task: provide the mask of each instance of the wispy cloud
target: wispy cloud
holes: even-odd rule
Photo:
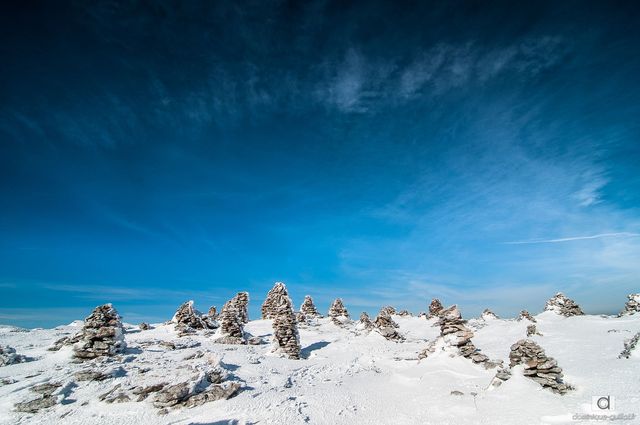
[[[636,237],[640,236],[640,233],[624,232],[618,232],[614,233],[606,233],[591,235],[570,237],[551,239],[541,239],[520,241],[516,241],[504,242],[504,244],[518,245],[523,244],[533,244],[554,243],[569,242],[574,241],[595,239],[615,237]]]

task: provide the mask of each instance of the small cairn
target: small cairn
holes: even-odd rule
[[[285,284],[282,282],[276,282],[273,287],[268,293],[266,298],[261,307],[261,313],[262,319],[273,319],[277,312],[277,301],[282,297],[288,297],[288,293]]]
[[[124,331],[120,317],[112,304],[106,304],[96,307],[93,311],[85,320],[83,328],[80,334],[79,341],[74,345],[73,349],[75,357],[81,359],[91,359],[103,356],[111,356],[123,352],[126,347],[124,336]]]
[[[620,316],[629,315],[633,315],[640,312],[640,293],[636,293],[634,294],[630,294],[627,296],[628,300],[625,305],[624,310],[620,314]]]
[[[617,358],[626,358],[628,359],[631,355],[632,352],[637,346],[640,341],[640,332],[637,332],[631,339],[627,340],[624,341],[624,349]]]
[[[397,314],[396,309],[392,306],[384,306],[380,311],[380,313],[383,313],[389,316],[391,315],[395,315]]]
[[[489,359],[486,355],[479,353],[479,351],[471,341],[471,339],[474,335],[472,331],[465,325],[466,321],[462,319],[462,316],[456,305],[441,311],[439,322],[441,335],[445,341],[451,345],[456,346],[462,356],[470,359],[475,363],[487,363]]]
[[[365,312],[362,312],[359,318],[359,323],[358,321],[357,328],[360,330],[366,331],[370,331],[374,328],[374,324],[370,319],[369,315]]]
[[[408,310],[404,309],[400,311],[397,314],[402,317],[412,316],[412,315]]]
[[[26,362],[32,360],[24,355],[18,354],[14,348],[7,345],[3,346],[0,346],[0,367],[14,364]]]
[[[175,329],[180,337],[181,336],[192,334],[201,329],[214,329],[217,327],[217,323],[209,320],[208,316],[201,314],[194,306],[194,302],[191,300],[182,304],[177,310],[170,322],[171,323],[175,323]]]
[[[433,318],[437,318],[438,317],[440,313],[444,308],[442,304],[439,299],[435,298],[433,298],[429,306],[429,312],[427,315],[427,319]]]
[[[300,312],[307,318],[320,318],[321,316],[317,310],[310,295],[306,295],[302,304],[300,308]]]
[[[481,315],[481,319],[485,320],[490,320],[499,319],[499,317],[489,309],[488,308],[484,310]]]
[[[545,311],[552,311],[563,316],[567,317],[579,315],[585,315],[579,306],[579,305],[572,300],[568,298],[562,293],[559,291],[556,295],[547,301],[545,307]]]
[[[141,331],[149,330],[150,329],[150,325],[149,324],[145,322],[141,322],[138,326]]]
[[[538,332],[535,324],[532,324],[527,326],[526,333],[527,337],[533,336],[535,335],[542,336],[542,334]]]
[[[304,313],[300,312],[295,312],[294,314],[297,322],[302,325],[304,324],[305,326],[307,323],[307,319]]]
[[[398,328],[398,324],[393,320],[388,312],[389,310],[385,308],[382,308],[373,323],[376,331],[381,335],[388,340],[396,342],[401,342],[405,340],[404,336],[401,335],[396,329]]]
[[[525,319],[531,321],[529,322],[535,323],[537,322],[535,318],[526,310],[522,310],[519,314],[517,320],[520,321]]]
[[[217,320],[218,318],[218,314],[216,306],[211,306],[208,311],[207,316],[213,320]]]
[[[511,346],[510,356],[510,368],[520,364],[524,365],[524,375],[538,383],[544,388],[550,388],[554,393],[565,394],[571,387],[563,382],[563,377],[562,370],[558,365],[556,360],[547,356],[542,348],[532,340],[526,339],[519,341]]]
[[[247,323],[243,321],[246,317],[246,304],[248,301],[248,294],[245,292],[240,292],[234,297],[225,303],[219,315],[220,325],[220,337],[215,342],[227,344],[246,344],[247,340],[244,330],[244,324]]]
[[[291,359],[299,359],[301,349],[296,318],[293,309],[292,301],[286,293],[286,288],[285,293],[281,293],[276,297],[272,299],[271,308],[271,314],[275,313],[272,326],[274,331],[273,341],[274,351],[279,351]]]
[[[344,324],[350,317],[348,312],[341,299],[337,298],[332,304],[328,312],[328,315],[331,319],[333,323],[340,326]]]

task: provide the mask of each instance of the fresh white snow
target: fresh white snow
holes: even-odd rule
[[[487,370],[460,356],[452,357],[447,352],[437,352],[418,362],[417,353],[440,334],[434,319],[393,316],[406,340],[402,343],[389,342],[376,332],[366,334],[356,333],[355,322],[344,327],[337,326],[328,319],[318,319],[318,326],[299,327],[303,360],[289,360],[271,353],[271,320],[251,320],[244,330],[267,340],[266,344],[255,346],[214,344],[213,337],[202,334],[178,337],[172,325],[156,324],[146,332],[127,325],[125,353],[112,359],[75,363],[70,345],[56,352],[46,351],[59,337],[75,334],[82,327],[82,321],[51,329],[20,330],[9,326],[0,327],[0,345],[8,345],[35,361],[0,367],[0,378],[17,382],[0,386],[0,424],[281,424],[539,424],[586,423],[572,419],[575,414],[596,414],[591,407],[592,396],[609,395],[615,398],[616,413],[636,414],[636,420],[619,423],[640,423],[640,355],[637,349],[628,360],[617,357],[624,347],[624,341],[640,331],[640,316],[607,317],[591,315],[564,317],[549,311],[535,316],[537,329],[543,336],[531,337],[563,368],[564,380],[576,388],[562,396],[548,391],[522,375],[521,366],[514,368],[512,378],[498,387],[489,386],[496,370]],[[108,404],[97,399],[116,385],[146,385],[160,381],[179,382],[204,363],[219,360],[232,379],[243,383],[244,389],[234,398],[207,403],[199,407],[170,410],[167,415],[160,415],[150,400]],[[479,319],[468,323],[475,333],[473,343],[492,359],[503,359],[507,366],[510,346],[526,336],[527,320]],[[60,382],[64,391],[61,404],[32,414],[14,412],[13,404],[35,398],[29,387],[48,381]],[[100,364],[101,370],[112,370],[115,377],[99,382],[76,381],[73,373]],[[172,349],[157,343],[161,341],[192,347]],[[204,356],[185,360],[200,350]],[[452,395],[451,391],[461,391],[463,395]]]

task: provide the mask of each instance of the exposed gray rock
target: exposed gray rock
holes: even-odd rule
[[[328,312],[328,316],[330,317],[333,323],[340,326],[344,324],[345,322],[349,320],[349,314],[341,299],[339,298],[332,303]]]
[[[568,298],[559,291],[556,295],[547,301],[545,307],[545,311],[552,311],[556,313],[567,317],[572,316],[580,315],[584,315],[584,314],[580,307],[572,300]]]
[[[25,402],[21,402],[14,404],[15,411],[29,413],[35,413],[42,409],[46,409],[55,405],[58,403],[58,397],[54,394],[63,384],[56,382],[48,382],[36,385],[30,388],[29,390],[42,396]]]
[[[627,296],[628,299],[623,310],[620,314],[620,316],[627,315],[633,315],[640,312],[640,293],[634,293]]]
[[[318,318],[322,317],[317,310],[310,295],[306,295],[302,304],[300,308],[300,312],[307,318]]]
[[[554,393],[565,394],[571,387],[563,382],[563,377],[562,370],[558,365],[556,360],[550,357],[547,357],[544,351],[538,344],[531,340],[526,339],[519,341],[511,346],[510,357],[510,368],[521,364],[525,366],[524,375],[538,383],[545,388],[550,388]]]
[[[299,359],[301,349],[296,318],[293,309],[292,301],[287,294],[285,289],[272,298],[270,306],[273,317],[273,328],[274,332],[273,339],[274,350],[282,353],[291,359]]]
[[[261,311],[262,319],[273,319],[277,312],[276,304],[278,303],[280,298],[284,296],[288,297],[288,293],[285,284],[282,282],[276,282],[273,287],[268,293],[266,298],[261,307]]]
[[[637,332],[631,339],[627,340],[624,341],[624,349],[617,358],[628,358],[630,357],[633,350],[635,350],[640,340],[640,332]]]
[[[537,322],[535,318],[526,310],[522,310],[519,315],[517,319],[519,321],[526,319],[533,323],[535,323]]]
[[[436,318],[438,317],[440,313],[444,308],[439,299],[435,298],[433,298],[429,306],[429,313],[427,314],[427,318]]]
[[[96,307],[91,314],[85,319],[83,328],[80,333],[78,342],[74,344],[73,348],[75,357],[81,359],[91,359],[103,356],[113,356],[124,351],[126,347],[124,339],[124,331],[120,317],[114,307],[110,304],[106,304],[101,306]]]

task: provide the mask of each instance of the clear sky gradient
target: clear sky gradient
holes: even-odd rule
[[[622,308],[627,293],[640,291],[640,9],[638,2],[487,2],[483,1],[411,2],[174,2],[15,2],[0,8],[0,322],[28,326],[50,326],[85,317],[95,305],[112,301],[128,322],[168,320],[181,302],[193,298],[200,309],[221,305],[239,290],[250,291],[252,317],[275,280],[286,282],[296,306],[310,293],[323,311],[334,297],[342,297],[353,315],[389,304],[419,312],[433,296],[460,305],[466,317],[488,307],[505,317],[525,308],[537,313],[554,292],[562,290],[591,313],[615,313]]]

